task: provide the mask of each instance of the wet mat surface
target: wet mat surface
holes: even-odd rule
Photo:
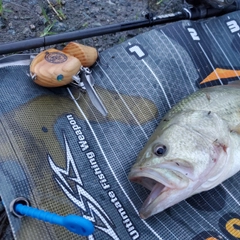
[[[17,219],[9,213],[9,204],[16,197],[23,196],[29,199],[32,206],[62,215],[73,214],[83,215],[94,223],[96,232],[88,239],[207,239],[211,237],[217,239],[239,239],[240,214],[239,173],[214,189],[194,196],[146,220],[141,220],[138,215],[138,211],[149,192],[139,185],[128,182],[127,176],[139,152],[143,147],[165,113],[181,99],[202,87],[224,84],[239,79],[240,63],[239,28],[237,27],[240,21],[239,11],[221,17],[199,22],[184,21],[176,23],[145,33],[104,52],[100,55],[100,61],[93,69],[97,92],[103,101],[110,114],[105,119],[92,105],[87,95],[82,95],[80,99],[74,102],[66,88],[56,89],[47,89],[35,85],[27,75],[28,66],[19,66],[0,68],[0,162],[1,170],[0,181],[1,185],[0,194],[4,202],[14,235],[15,239],[77,239],[82,238],[60,227],[48,224],[28,218]],[[77,96],[77,90],[69,88],[72,93]]]

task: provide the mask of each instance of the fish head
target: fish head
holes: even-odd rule
[[[215,141],[226,140],[226,136],[221,131],[224,131],[227,126],[215,113],[210,118],[206,112],[194,112],[192,111],[183,113],[177,114],[166,124],[162,122],[150,138],[148,142],[140,153],[129,174],[129,179],[134,182],[139,183],[151,191],[140,210],[140,218],[147,218],[177,203],[198,192],[198,189],[209,176],[210,171],[216,172],[216,169],[213,170],[218,160],[225,157],[222,145]],[[220,132],[218,128],[222,128]]]

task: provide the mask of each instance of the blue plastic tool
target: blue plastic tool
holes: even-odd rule
[[[87,236],[92,234],[94,230],[94,226],[93,226],[92,222],[82,217],[75,215],[62,216],[52,213],[37,209],[20,203],[16,203],[14,207],[14,209],[18,214],[28,216],[54,224],[60,225],[66,228],[70,231],[80,235]]]

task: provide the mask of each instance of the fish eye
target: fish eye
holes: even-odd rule
[[[160,144],[160,145],[155,146],[154,150],[154,154],[158,156],[160,156],[164,155],[167,149],[165,145]]]

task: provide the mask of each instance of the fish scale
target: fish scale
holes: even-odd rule
[[[240,89],[235,87],[227,86],[217,86],[213,87],[205,88],[194,93],[188,97],[184,99],[172,108],[167,115],[169,118],[173,114],[180,111],[187,110],[199,110],[212,111],[218,114],[223,118],[230,122],[234,121],[235,122],[240,122],[239,114],[240,106]],[[237,117],[229,117],[229,113]]]

